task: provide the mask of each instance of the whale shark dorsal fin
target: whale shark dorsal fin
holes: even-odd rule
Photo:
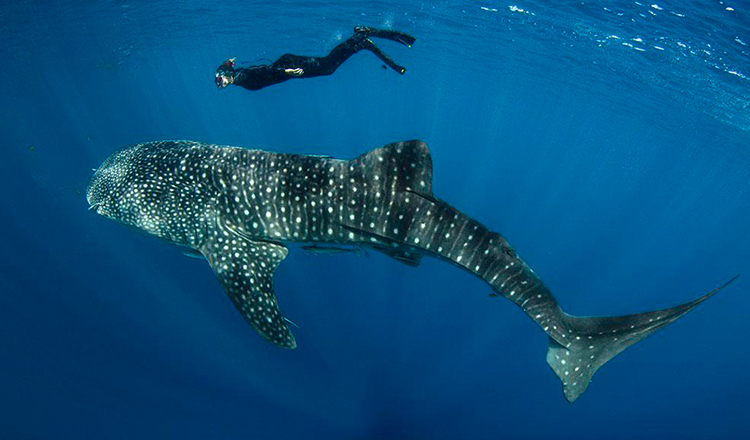
[[[285,348],[292,349],[296,348],[296,341],[278,307],[277,300],[273,292],[273,277],[275,270],[288,254],[288,250],[280,244],[252,240],[237,232],[231,226],[218,224],[215,233],[210,236],[201,250],[232,302],[255,331],[272,344]]]
[[[399,191],[411,191],[426,195],[432,195],[432,159],[426,144],[418,140],[413,140],[388,144],[373,150],[355,159],[354,162],[361,165],[367,170],[374,173],[381,179],[388,179],[392,176],[398,176],[395,189]]]

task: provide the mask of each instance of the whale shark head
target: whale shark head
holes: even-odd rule
[[[103,216],[146,233],[177,244],[199,246],[205,236],[207,223],[214,218],[211,208],[217,189],[210,185],[211,179],[206,179],[206,161],[213,149],[197,148],[194,142],[180,141],[146,142],[132,146],[113,154],[95,171],[87,187],[86,194],[90,209]]]
[[[88,184],[86,192],[86,197],[91,209],[104,216],[117,220],[118,209],[124,195],[129,192],[132,181],[132,167],[131,160],[135,152],[130,148],[121,151],[112,155],[95,171]]]
[[[124,224],[144,230],[158,236],[154,219],[154,212],[150,208],[148,195],[154,185],[150,181],[153,176],[149,173],[144,173],[143,167],[139,166],[139,157],[142,150],[142,145],[137,145],[113,154],[95,171],[89,182],[86,192],[89,209],[94,211],[103,216]]]

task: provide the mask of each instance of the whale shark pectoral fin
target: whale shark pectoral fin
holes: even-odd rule
[[[249,240],[227,227],[220,227],[218,232],[209,239],[202,250],[214,272],[235,306],[254,330],[270,343],[283,348],[292,349],[296,348],[296,341],[278,307],[277,300],[273,292],[273,277],[275,270],[288,254],[288,250],[283,245],[261,241]]]

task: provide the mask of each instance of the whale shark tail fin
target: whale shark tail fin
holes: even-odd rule
[[[579,317],[563,314],[563,321],[571,334],[563,344],[550,337],[546,359],[551,368],[562,382],[565,397],[570,402],[575,401],[587,388],[593,375],[600,367],[630,346],[672,323],[696,307],[711,296],[728,285],[738,277],[736,276],[723,285],[695,300],[672,308],[644,313],[612,317]]]

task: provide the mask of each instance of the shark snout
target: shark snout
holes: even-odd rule
[[[111,197],[110,190],[106,177],[106,173],[102,172],[102,168],[94,169],[94,173],[89,182],[86,191],[86,198],[89,205],[88,210],[91,211],[95,211],[100,214],[99,208],[106,204],[107,199]]]
[[[86,193],[86,198],[89,205],[89,210],[95,209],[100,203],[96,196],[96,189],[98,185],[98,178],[97,174],[98,174],[97,170],[93,170],[94,174],[91,178],[87,186]]]

